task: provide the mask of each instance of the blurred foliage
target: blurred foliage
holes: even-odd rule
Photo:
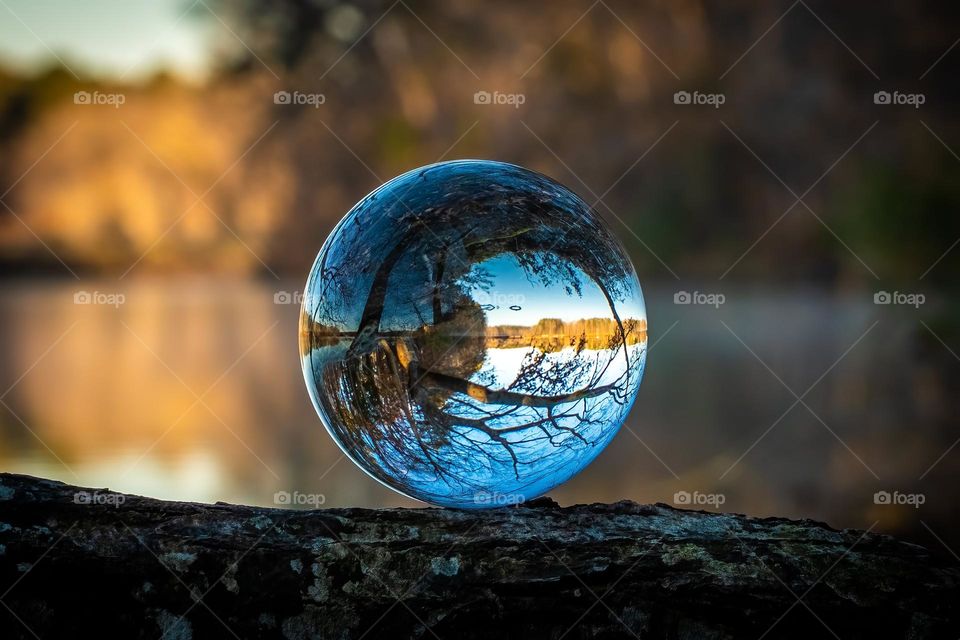
[[[845,285],[876,283],[857,255],[885,282],[914,281],[960,236],[960,162],[944,145],[960,148],[954,82],[960,55],[953,51],[918,81],[956,38],[956,6],[945,2],[872,8],[811,2],[812,12],[799,5],[757,42],[791,3],[609,2],[605,5],[568,0],[546,3],[455,0],[442,3],[386,1],[244,0],[211,4],[246,46],[223,56],[221,67],[202,87],[161,76],[146,84],[117,86],[76,80],[60,68],[29,78],[0,73],[0,192],[15,184],[3,200],[20,218],[0,207],[0,245],[6,272],[60,268],[51,250],[75,269],[115,273],[163,270],[303,273],[331,228],[353,204],[382,181],[439,158],[482,157],[514,162],[554,176],[592,203],[622,238],[643,277],[717,279],[741,256],[729,278]],[[922,109],[872,104],[878,89],[925,93]],[[727,102],[719,108],[673,104],[674,91],[723,92]],[[73,104],[77,90],[124,93],[127,101],[119,108]],[[923,281],[953,287],[960,249],[948,253]],[[476,90],[525,94],[522,107],[474,104]],[[321,106],[274,104],[276,91],[324,94]],[[785,209],[836,162],[803,201],[774,225]],[[847,154],[847,150],[876,119],[880,124]],[[202,11],[187,19],[213,19]]]
[[[865,164],[861,168],[861,173],[839,189],[832,218],[837,220],[836,232],[857,246],[864,248],[864,255],[884,262],[890,274],[900,274],[900,282],[914,280],[927,274],[917,270],[917,265],[932,266],[934,260],[948,249],[953,239],[960,238],[960,218],[957,214],[957,205],[960,201],[960,164],[945,151],[934,149],[921,166],[901,166],[893,162]],[[929,275],[940,274],[937,280],[942,281],[951,272],[934,268]]]

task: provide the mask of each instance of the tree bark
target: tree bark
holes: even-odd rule
[[[627,502],[559,507],[547,498],[523,506],[472,512],[440,509],[325,509],[309,511],[170,502],[93,490],[20,475],[0,474],[0,613],[3,637],[252,638],[603,638],[957,638],[960,627],[960,571],[919,547],[886,536],[854,530],[839,531],[817,522],[685,510]]]

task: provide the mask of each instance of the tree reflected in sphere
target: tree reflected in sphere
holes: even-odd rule
[[[434,504],[462,508],[494,507],[531,499],[564,482],[588,465],[616,434],[637,395],[646,357],[646,314],[639,282],[625,251],[598,216],[574,193],[549,178],[514,165],[487,161],[453,161],[420,168],[393,179],[363,199],[340,222],[324,244],[308,277],[301,316],[300,340],[303,371],[311,399],[327,429],[344,452],[367,473],[400,493]]]

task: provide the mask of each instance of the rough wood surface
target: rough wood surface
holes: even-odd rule
[[[434,509],[330,509],[306,511],[170,502],[84,490],[63,483],[0,473],[0,627],[3,638],[119,637],[128,638],[443,638],[779,638],[957,638],[960,625],[960,571],[930,555],[925,549],[886,536],[852,530],[838,531],[818,522],[691,511],[628,502],[560,507],[546,499],[521,507],[474,512]]]

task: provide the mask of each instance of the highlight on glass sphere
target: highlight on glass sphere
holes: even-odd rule
[[[640,286],[626,252],[599,217],[578,196],[552,179],[517,166],[493,161],[463,160],[435,164],[402,174],[363,198],[337,225],[321,249],[308,277],[300,323],[301,362],[311,400],[330,434],[347,456],[369,475],[402,494],[436,505],[460,508],[487,508],[522,502],[549,491],[584,469],[617,434],[638,392],[646,357],[646,313]]]

